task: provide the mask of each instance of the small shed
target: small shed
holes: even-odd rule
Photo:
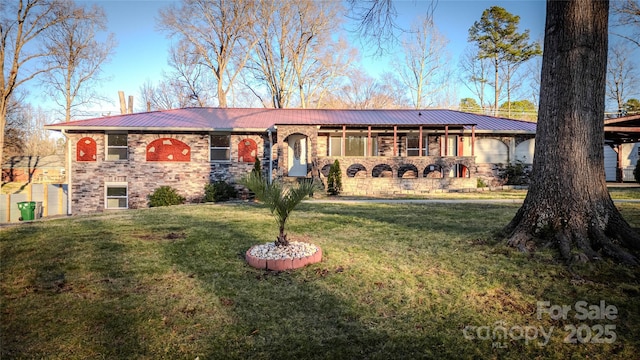
[[[609,119],[604,120],[605,140],[605,166],[606,180],[619,182],[628,181],[635,181],[633,172],[640,156],[640,114]]]

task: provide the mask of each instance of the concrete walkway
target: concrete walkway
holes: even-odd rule
[[[330,203],[371,204],[379,203],[380,204],[420,204],[439,203],[460,204],[464,203],[481,204],[498,204],[513,203],[515,204],[522,203],[525,199],[315,199],[311,200],[306,200],[303,202],[314,203]]]
[[[356,204],[433,204],[437,203],[454,204],[522,204],[525,199],[314,199],[302,201],[308,203],[333,203]],[[640,199],[613,199],[614,203],[640,203]]]

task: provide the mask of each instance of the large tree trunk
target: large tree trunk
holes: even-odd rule
[[[563,258],[568,261],[598,259],[604,255],[632,265],[639,262],[632,253],[640,248],[640,236],[632,230],[613,204],[606,186],[604,170],[604,107],[607,48],[608,1],[575,0],[565,1],[551,1],[547,1],[547,14],[541,84],[541,93],[531,185],[523,205],[505,230],[508,244],[524,251],[532,251],[538,246],[550,244],[558,248]]]

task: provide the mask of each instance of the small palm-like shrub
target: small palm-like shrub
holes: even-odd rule
[[[306,197],[311,195],[318,187],[317,183],[311,179],[305,179],[295,186],[288,187],[279,181],[275,181],[270,184],[263,177],[259,176],[252,172],[246,177],[239,182],[245,186],[255,194],[256,198],[266,204],[275,218],[279,228],[279,233],[275,243],[276,246],[285,246],[289,245],[285,231],[285,225],[291,213],[300,202]]]
[[[237,190],[231,185],[226,182],[222,181],[216,181],[216,182],[205,185],[205,191],[204,202],[218,202],[227,201],[231,199],[237,197]]]
[[[173,188],[169,186],[161,186],[154,191],[149,197],[149,206],[152,207],[168,206],[175,205],[183,204],[186,199],[182,196]]]
[[[331,167],[330,166],[327,182],[327,192],[331,195],[338,195],[342,190],[341,171],[339,161],[335,160]]]

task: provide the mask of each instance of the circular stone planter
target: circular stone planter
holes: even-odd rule
[[[313,244],[296,242],[290,242],[290,245],[286,247],[276,247],[274,243],[270,243],[259,245],[255,245],[246,251],[245,258],[248,264],[253,267],[259,269],[265,269],[275,271],[281,271],[301,268],[309,264],[320,262],[322,258],[322,252],[321,248]]]

